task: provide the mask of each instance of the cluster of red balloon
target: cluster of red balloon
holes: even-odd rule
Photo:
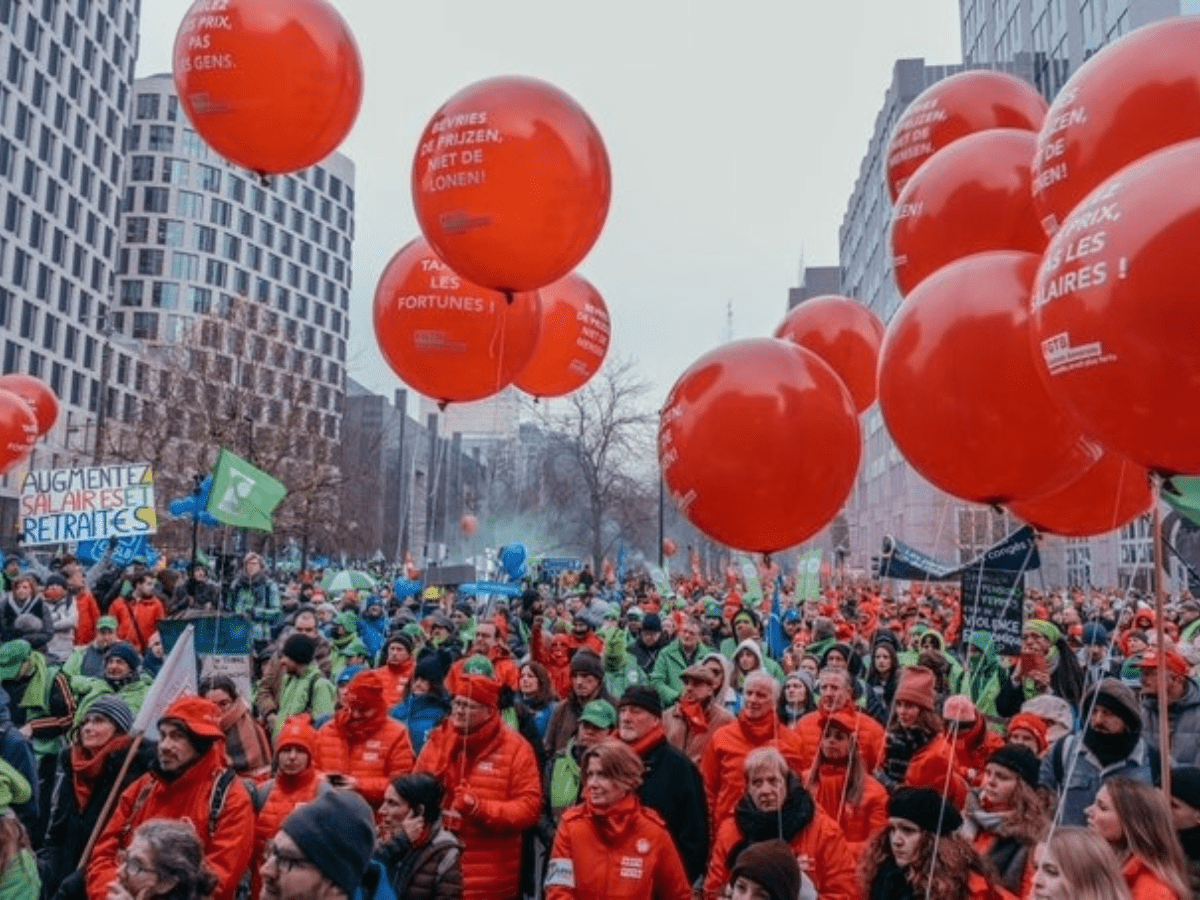
[[[361,104],[363,84],[361,57],[351,31],[335,8],[323,0],[195,0],[183,19],[176,36],[173,53],[173,78],[183,109],[199,135],[222,157],[263,175],[300,171],[321,161],[336,149],[351,129]]]
[[[535,397],[562,396],[579,388],[600,369],[610,340],[609,316],[603,298],[587,280],[572,271],[594,245],[605,221],[611,196],[611,172],[603,140],[587,113],[564,91],[536,79],[512,76],[489,79],[469,86],[452,97],[432,116],[421,137],[411,170],[414,205],[424,238],[406,245],[387,266],[375,293],[374,322],[380,350],[398,376],[417,390],[444,403],[484,399],[512,383]]]
[[[792,310],[772,337],[735,341],[706,353],[684,373],[671,390],[661,415],[658,439],[660,463],[668,490],[686,518],[709,537],[737,549],[770,553],[800,544],[829,523],[847,500],[856,477],[861,450],[861,435],[857,415],[874,403],[876,364],[884,329],[874,313],[850,298],[829,296],[809,299]]]
[[[1194,179],[1200,157],[1200,73],[1190,63],[1190,49],[1200,37],[1200,19],[1180,18],[1134,32],[1087,61],[1048,109],[1032,87],[997,72],[966,72],[935,85],[919,96],[897,128],[889,152],[888,182],[897,201],[892,238],[897,283],[906,299],[889,326],[880,356],[878,375],[880,409],[894,441],[917,472],[945,491],[971,501],[1002,505],[1044,531],[1078,537],[1105,533],[1146,512],[1154,503],[1148,475],[1200,472],[1200,426],[1179,412],[1200,398],[1200,366],[1191,343],[1200,319],[1189,300],[1200,266],[1189,245],[1200,218],[1200,190]]]
[[[49,431],[57,420],[59,410],[57,397],[46,383],[30,375],[12,373],[0,377],[0,474],[10,470],[31,452],[38,439]]]

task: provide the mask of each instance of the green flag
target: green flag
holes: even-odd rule
[[[1160,498],[1194,524],[1200,525],[1200,477],[1192,476],[1177,476],[1164,481]]]
[[[800,599],[817,599],[820,594],[820,572],[822,556],[822,548],[816,548],[806,552],[801,556],[798,564],[797,593]]]
[[[285,486],[278,480],[227,450],[222,448],[215,467],[207,511],[224,524],[265,531],[273,531],[272,513],[287,494]]]

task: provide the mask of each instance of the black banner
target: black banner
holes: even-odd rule
[[[990,634],[995,642],[996,652],[1000,655],[1017,655],[1021,653],[1024,601],[1024,576],[1023,572],[980,567],[976,566],[963,570],[961,577],[961,599],[963,614],[962,636],[964,643],[973,632],[980,631]]]

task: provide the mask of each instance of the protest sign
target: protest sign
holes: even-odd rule
[[[22,478],[20,489],[20,542],[27,546],[153,534],[157,527],[152,470],[148,463],[135,463],[104,466],[31,471]]]
[[[1021,650],[1024,598],[1024,573],[975,567],[963,570],[961,580],[961,593],[963,609],[963,635],[966,639],[977,630],[992,636],[998,655],[1019,655]]]
[[[210,676],[224,675],[233,679],[243,697],[252,697],[251,679],[252,625],[244,615],[212,612],[208,613],[193,613],[186,618],[161,620],[158,627],[165,649],[172,654],[177,643],[189,634],[188,652],[201,680]]]

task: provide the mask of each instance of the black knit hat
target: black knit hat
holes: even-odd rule
[[[1171,769],[1171,792],[1173,796],[1194,809],[1200,811],[1200,768],[1193,766],[1179,766]]]
[[[643,617],[641,627],[643,631],[650,633],[658,633],[662,631],[662,624],[660,616],[655,613],[648,613]]]
[[[417,660],[414,672],[413,678],[421,678],[431,683],[440,683],[444,680],[446,673],[437,654],[433,653],[428,653]]]
[[[640,684],[629,685],[618,702],[618,707],[633,706],[646,710],[655,716],[661,719],[663,709],[661,697],[656,689],[648,685]]]
[[[376,838],[371,808],[356,792],[348,790],[333,790],[319,795],[312,801],[296,808],[285,820],[281,828],[295,843],[300,850],[327,879],[350,896],[354,896],[370,861]]]
[[[944,836],[954,833],[962,824],[962,817],[951,801],[930,788],[901,787],[892,797],[888,805],[888,817],[903,819],[911,822],[927,832]]]
[[[1094,690],[1083,700],[1082,709],[1091,710],[1094,699],[1094,705],[1102,707],[1120,718],[1131,733],[1140,734],[1142,729],[1142,720],[1140,706],[1134,693],[1119,680],[1115,678],[1109,677],[1101,680]]]
[[[581,648],[571,657],[569,671],[571,675],[580,674],[586,674],[591,675],[601,680],[606,676],[601,659],[595,652],[587,648]]]
[[[999,765],[1015,773],[1032,787],[1037,788],[1039,783],[1040,765],[1040,760],[1027,746],[1012,743],[1008,743],[998,749],[988,757],[987,763]]]
[[[288,637],[283,646],[282,655],[301,665],[306,666],[311,663],[315,655],[316,644],[312,637],[304,634],[293,634]]]
[[[794,900],[799,894],[801,882],[800,870],[795,853],[784,841],[776,839],[752,844],[739,854],[730,876],[731,886],[740,876],[753,882],[764,890],[772,900]]]
[[[135,674],[139,669],[141,664],[141,658],[132,644],[125,642],[118,642],[110,646],[105,655],[105,660],[112,658],[118,658],[124,661]]]

